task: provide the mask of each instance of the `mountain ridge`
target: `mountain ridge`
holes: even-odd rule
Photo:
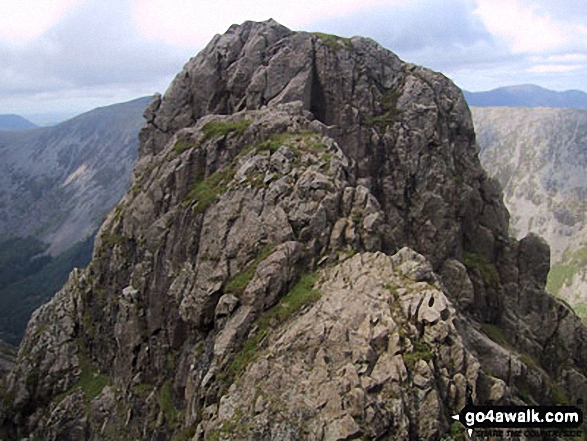
[[[477,92],[464,91],[465,98],[470,106],[487,107],[497,106],[510,107],[535,107],[568,108],[587,109],[587,93],[579,90],[554,91],[532,84],[527,84],[523,85],[518,85],[501,87],[487,91]]]
[[[11,114],[0,114],[0,130],[26,130],[39,127],[37,125],[23,117],[19,115]]]

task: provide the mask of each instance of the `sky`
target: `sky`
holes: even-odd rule
[[[294,30],[319,31],[349,37],[355,35],[371,37],[406,61],[422,65],[444,73],[462,88],[471,91],[481,91],[514,84],[533,84],[559,91],[573,89],[587,91],[587,10],[576,0],[302,0],[278,3],[274,0],[217,0],[211,2],[185,0],[1,0],[0,5],[0,114],[13,113],[22,115],[40,124],[55,122],[98,107],[164,91],[189,58],[196,55],[215,34],[225,32],[231,24],[272,18]]]

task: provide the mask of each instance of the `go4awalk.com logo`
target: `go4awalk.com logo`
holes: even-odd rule
[[[583,423],[583,411],[577,407],[571,406],[477,406],[469,403],[456,415],[451,417],[464,425],[470,438],[475,430],[475,435],[499,436],[503,437],[516,436],[539,436],[543,437],[556,436],[581,436],[582,432],[581,427]]]

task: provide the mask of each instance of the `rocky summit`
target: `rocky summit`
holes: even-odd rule
[[[477,404],[574,403],[587,395],[587,332],[571,309],[544,291],[549,265],[549,247],[535,234],[518,241],[508,235],[508,213],[503,204],[500,186],[480,166],[471,116],[460,90],[442,75],[404,62],[372,40],[292,31],[272,21],[233,26],[190,60],[163,97],[157,96],[147,108],[131,189],[107,218],[97,236],[91,265],[73,272],[64,288],[32,317],[12,371],[6,376],[1,412],[3,438],[57,440],[238,440],[463,439],[463,427],[449,417],[461,410],[469,395]]]

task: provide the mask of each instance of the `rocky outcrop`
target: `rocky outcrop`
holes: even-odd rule
[[[490,174],[499,180],[504,189],[504,201],[512,215],[511,230],[519,239],[534,231],[546,239],[552,251],[552,267],[549,275],[547,288],[549,292],[567,301],[587,320],[587,261],[585,257],[587,251],[586,204],[587,178],[584,171],[587,164],[586,143],[587,111],[570,109],[486,108],[473,108],[472,112],[481,149],[481,161]]]
[[[216,406],[207,409],[196,433],[224,439],[314,439],[337,440],[361,437],[373,439],[408,439],[416,434],[419,439],[438,439],[450,426],[444,409],[465,407],[467,388],[474,388],[481,374],[479,362],[466,348],[454,324],[457,314],[425,259],[405,247],[392,257],[379,252],[359,254],[324,272],[315,287],[322,296],[307,312],[296,317],[278,331],[268,335],[265,348],[244,371]]]
[[[497,182],[487,177],[479,164],[470,114],[459,90],[443,76],[406,63],[370,40],[293,32],[271,21],[231,27],[188,63],[162,98],[157,96],[148,108],[132,187],[99,230],[91,266],[75,273],[57,297],[35,313],[19,351],[18,363],[8,376],[3,431],[11,436],[40,436],[46,439],[291,439],[342,440],[363,437],[423,439],[458,438],[459,425],[450,425],[449,416],[459,410],[469,389],[479,403],[521,403],[574,402],[586,392],[587,333],[571,310],[544,292],[544,276],[548,263],[548,247],[535,235],[518,242],[507,236],[508,217]]]
[[[16,357],[16,348],[0,340],[0,378],[4,377],[5,374],[13,367]]]

